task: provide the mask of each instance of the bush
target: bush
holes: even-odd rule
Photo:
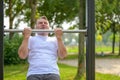
[[[12,64],[17,64],[26,62],[26,60],[21,60],[18,55],[18,49],[22,41],[22,36],[21,36],[17,34],[15,34],[11,40],[9,40],[9,36],[7,34],[4,38],[4,63],[5,65]]]

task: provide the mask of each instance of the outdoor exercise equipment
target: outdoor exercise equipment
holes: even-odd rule
[[[62,30],[64,34],[65,33],[86,33],[88,31],[85,29],[81,30]],[[45,29],[47,30],[43,29],[32,29],[32,33],[41,32],[50,32],[51,33],[52,32],[53,34],[54,30],[49,30]],[[23,32],[23,29],[6,29],[3,31],[9,33],[12,32],[18,33],[16,32],[20,33],[18,32]]]

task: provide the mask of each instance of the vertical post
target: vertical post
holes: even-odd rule
[[[0,80],[3,80],[3,0],[0,0]]]
[[[95,80],[95,9],[94,4],[95,6],[95,1],[93,0],[86,0],[86,19],[87,33],[87,38],[86,45],[87,43],[86,48],[86,80]]]

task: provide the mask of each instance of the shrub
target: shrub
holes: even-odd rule
[[[18,55],[18,49],[22,41],[22,36],[18,35],[20,34],[15,34],[11,40],[9,40],[9,36],[7,34],[4,38],[4,51],[3,49],[4,53],[4,63],[5,65],[12,64],[17,64],[26,62],[26,60],[21,60]]]

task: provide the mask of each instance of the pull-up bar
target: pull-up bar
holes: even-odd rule
[[[82,29],[80,30],[62,30],[64,34],[65,33],[86,33],[88,31],[86,29]],[[9,33],[12,32],[19,32],[17,33],[22,32],[23,32],[23,29],[6,29],[3,31],[8,33],[9,31]],[[49,30],[45,29],[47,30],[39,29],[32,29],[33,34],[34,33],[39,32],[54,32],[54,30]]]

